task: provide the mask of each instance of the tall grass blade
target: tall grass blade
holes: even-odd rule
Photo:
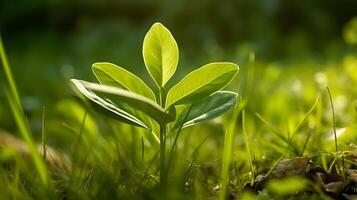
[[[15,102],[15,101],[8,91],[6,91],[6,96],[10,106],[11,111],[14,116],[17,125],[19,129],[21,135],[30,151],[32,159],[34,163],[36,169],[39,175],[41,183],[45,186],[47,186],[48,185],[47,172],[39,154],[36,148],[36,146],[33,140],[31,133],[24,115],[21,113],[21,109],[19,107]]]
[[[190,179],[189,178],[189,177],[193,170],[195,166],[196,161],[198,156],[199,151],[203,144],[207,141],[209,137],[205,137],[194,150],[191,154],[190,159],[187,159],[187,160],[189,164],[186,171],[184,175],[184,180]]]
[[[297,133],[298,131],[301,127],[311,115],[313,112],[317,107],[320,101],[320,100],[319,96],[315,101],[311,108],[309,110],[295,128],[290,138],[289,137],[289,142],[292,146],[293,142],[293,139]],[[302,149],[298,155],[302,155],[305,150],[305,149],[310,138],[311,134],[309,134],[306,139],[305,141]]]
[[[294,136],[295,136],[297,132],[306,121],[316,108],[319,102],[320,102],[320,98],[316,98],[315,102],[314,103],[307,113],[305,115],[303,118],[298,124],[295,128],[293,132],[291,138],[290,136],[290,140],[292,140]]]
[[[299,152],[298,146],[297,148],[292,142],[290,142],[289,138],[285,138],[272,124],[262,117],[259,113],[255,113],[255,114],[258,118],[261,121],[269,128],[270,128],[273,133],[280,139],[289,146],[290,149],[295,152]]]
[[[179,127],[175,136],[173,144],[172,144],[169,156],[169,159],[167,167],[167,171],[168,173],[171,166],[173,159],[174,155],[173,155],[176,149],[178,139],[182,129],[184,125],[184,120],[185,122],[187,117],[190,113],[192,108],[192,105],[190,105],[190,106],[182,121],[182,122]]]
[[[252,97],[254,90],[254,76],[255,58],[255,52],[250,52],[249,55],[249,62],[247,75],[246,88],[246,101],[250,101],[248,100]]]
[[[333,129],[335,144],[335,149],[337,154],[337,158],[339,157],[340,153],[338,147],[338,143],[336,129],[336,123],[335,112],[332,96],[331,92],[329,88],[330,87],[326,87],[329,97],[331,108],[332,113]],[[344,158],[342,154],[341,158],[342,164],[342,172],[344,177],[345,177],[345,173]]]
[[[248,135],[246,130],[245,115],[245,110],[243,110],[242,113],[242,131],[244,136],[245,142],[246,147],[249,158],[250,172],[251,170],[250,181],[250,182],[251,187],[254,183],[255,177],[255,172],[253,162],[252,153],[250,147]]]
[[[330,91],[329,87],[326,87],[329,97],[331,108],[332,113],[333,129],[335,144],[335,150],[337,154],[339,150],[338,149],[337,133],[336,132],[336,124],[335,113],[334,106],[332,98],[332,95]]]
[[[80,143],[84,130],[85,123],[87,118],[88,111],[86,109],[83,119],[82,124],[80,129],[79,134],[74,147],[73,156],[73,162],[70,173],[69,178],[68,184],[67,187],[67,191],[70,193],[72,191],[71,188],[73,184],[75,172],[75,168],[77,164],[78,160],[78,151]]]
[[[21,105],[20,100],[20,99],[16,84],[12,74],[11,70],[6,54],[2,39],[0,34],[0,57],[3,68],[7,82],[9,86],[12,96],[14,96],[14,99],[18,105]],[[21,112],[22,112],[22,108],[21,106],[18,108],[21,108]]]
[[[43,161],[45,166],[46,164],[46,158],[47,154],[46,156],[47,152],[46,143],[47,137],[46,139],[45,123],[45,115],[46,109],[45,111],[45,106],[43,107],[42,118],[42,152],[43,150],[42,156],[43,154]]]
[[[238,106],[236,106],[234,110],[226,131],[225,136],[223,154],[222,166],[221,173],[221,180],[222,184],[219,196],[219,200],[224,200],[226,199],[226,195],[229,179],[229,172],[230,166],[232,159],[232,153],[234,141],[234,137],[236,124],[236,120],[239,114],[240,110]]]
[[[39,154],[36,148],[35,142],[33,140],[32,135],[22,108],[19,95],[14,78],[13,77],[11,70],[5,51],[2,40],[0,35],[0,58],[6,78],[7,79],[8,89],[5,90],[7,100],[10,106],[11,111],[15,119],[17,125],[19,129],[21,135],[29,149],[31,154],[31,157],[34,163],[36,170],[39,175],[41,183],[47,187],[48,185],[47,172]]]

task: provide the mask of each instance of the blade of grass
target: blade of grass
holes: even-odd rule
[[[17,103],[14,102],[13,98],[7,90],[5,91],[7,99],[11,109],[11,111],[14,116],[17,125],[19,129],[20,133],[31,153],[31,156],[38,174],[39,174],[40,180],[43,185],[47,187],[48,185],[47,172],[39,154],[36,148],[36,146],[32,138],[32,135],[29,128],[26,120],[24,116],[21,112],[19,107]]]
[[[174,155],[173,155],[176,149],[178,139],[184,124],[184,122],[189,114],[191,110],[192,106],[190,106],[182,121],[182,122],[179,127],[176,134],[172,145],[171,148],[169,156],[169,160],[167,166],[167,173],[169,173],[169,170],[171,166],[173,159]]]
[[[280,161],[284,158],[287,152],[288,151],[285,151],[274,164],[272,168],[266,173],[265,177],[268,177],[275,169],[278,165]]]
[[[329,87],[326,87],[329,97],[331,106],[332,116],[333,126],[333,130],[335,142],[335,148],[337,155],[337,157],[339,157],[339,153],[337,137],[336,128],[336,124],[335,111],[333,102],[332,97],[331,91],[330,91]],[[344,159],[343,154],[341,158],[342,164],[342,172],[344,179],[345,177],[345,172]]]
[[[46,139],[45,123],[45,106],[43,106],[42,119],[42,142],[43,160],[45,167],[46,165],[46,155],[47,157],[46,141],[47,137]]]
[[[47,172],[42,162],[33,140],[31,131],[27,123],[26,117],[24,115],[23,108],[22,108],[19,95],[14,78],[13,77],[9,63],[6,55],[4,46],[2,41],[1,34],[0,37],[0,58],[3,68],[9,89],[9,90],[5,89],[6,96],[12,112],[21,135],[29,149],[31,153],[31,156],[38,174],[39,174],[40,178],[42,184],[47,187],[48,185]]]
[[[280,133],[274,126],[262,117],[259,113],[255,113],[255,114],[263,123],[264,124],[269,128],[270,128],[273,133],[280,139],[289,146],[290,149],[294,152],[298,152],[298,147],[297,147],[281,134]]]
[[[335,163],[338,163],[339,156],[337,154],[331,163],[329,167],[327,172],[330,173],[331,173],[332,170],[335,165]]]
[[[189,165],[185,173],[184,178],[185,176],[184,180],[187,180],[192,171],[192,170],[197,159],[199,150],[204,143],[206,142],[209,137],[208,136],[204,138],[194,150],[191,155],[191,159],[186,161],[190,162],[189,163]]]
[[[255,52],[250,52],[249,55],[249,62],[247,75],[246,90],[246,101],[250,101],[248,100],[253,96],[254,88],[254,76],[255,58]]]
[[[242,191],[243,186],[244,188],[242,181],[240,173],[237,165],[237,161],[236,161],[233,163],[234,173],[236,177],[236,182],[237,186],[236,187],[238,188],[237,192],[238,196],[240,196]]]
[[[270,129],[271,129],[272,132],[280,139],[286,143],[288,143],[288,141],[285,137],[281,135],[279,131],[270,123],[262,117],[259,113],[255,113],[255,114],[258,118],[261,121]]]
[[[249,140],[245,125],[246,125],[245,120],[245,110],[243,110],[242,113],[242,131],[244,136],[246,148],[249,158],[250,171],[251,171],[250,181],[251,187],[254,183],[255,177],[255,172],[253,163],[252,154],[250,147]]]
[[[70,196],[71,188],[73,181],[74,177],[74,173],[75,167],[77,163],[78,159],[77,154],[79,146],[82,136],[85,124],[85,123],[87,116],[87,111],[86,109],[84,116],[80,130],[79,135],[75,144],[74,150],[72,154],[73,154],[73,162],[70,173],[69,178],[68,184],[67,187],[68,196]]]
[[[308,118],[313,112],[317,106],[320,101],[320,100],[319,96],[315,101],[311,108],[309,110],[295,128],[290,138],[290,143],[291,141],[296,134],[297,132],[306,121]]]
[[[144,172],[144,174],[148,174],[149,169],[150,169],[154,162],[158,157],[160,152],[160,150],[158,150],[154,155],[149,164],[146,168]]]
[[[74,165],[76,161],[76,157],[80,142],[82,137],[85,124],[87,116],[87,112],[88,113],[86,109],[83,119],[83,120],[79,134],[79,135],[75,144],[73,155],[74,158],[73,163]]]
[[[224,143],[223,156],[221,174],[221,178],[222,186],[220,191],[219,198],[220,200],[224,200],[226,199],[226,195],[229,179],[229,170],[232,159],[232,153],[234,141],[234,136],[236,124],[236,120],[239,114],[240,110],[237,104],[234,110],[227,129],[226,130]]]
[[[304,156],[303,155],[307,147],[307,145],[311,137],[312,134],[313,133],[309,132],[306,139],[305,140],[302,150],[300,154],[300,156]]]
[[[309,110],[295,128],[291,136],[288,141],[291,145],[293,141],[293,139],[297,133],[297,132],[306,121],[311,115],[313,112],[317,107],[319,102],[320,102],[320,98],[318,96],[315,101],[311,108]],[[306,139],[302,150],[296,152],[299,152],[298,155],[302,155],[305,150],[305,149],[307,145],[308,140],[309,142],[310,136],[312,134],[309,134]]]
[[[11,94],[16,102],[20,107],[21,111],[21,113],[23,112],[22,109],[20,101],[20,99],[16,84],[12,74],[11,70],[6,54],[5,49],[3,44],[1,34],[0,36],[0,57],[3,67],[3,68]]]
[[[335,150],[337,154],[338,152],[338,143],[337,139],[336,126],[336,122],[335,115],[334,106],[331,93],[329,87],[326,87],[329,97],[331,108],[332,113],[333,129],[335,144]]]

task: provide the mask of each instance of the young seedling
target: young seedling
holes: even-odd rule
[[[233,92],[220,90],[227,86],[238,72],[239,68],[236,64],[228,62],[218,62],[210,63],[190,73],[179,82],[171,88],[164,87],[176,71],[179,58],[179,52],[177,44],[174,38],[168,29],[160,23],[155,23],[145,36],[143,44],[143,56],[145,65],[147,70],[157,86],[157,91],[155,94],[152,89],[146,85],[144,81],[130,72],[114,64],[105,62],[94,63],[92,66],[93,73],[101,84],[72,79],[71,81],[74,85],[80,97],[96,110],[113,118],[129,124],[147,129],[156,137],[157,132],[159,132],[160,154],[160,183],[162,187],[166,185],[168,172],[166,158],[166,138],[168,131],[179,130],[198,123],[215,118],[232,108],[236,104],[237,94]]]

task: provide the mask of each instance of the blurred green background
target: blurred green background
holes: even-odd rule
[[[154,22],[159,21],[170,29],[177,41],[180,49],[180,61],[178,71],[169,85],[171,85],[186,72],[212,61],[226,60],[236,62],[241,68],[240,79],[244,79],[249,52],[255,51],[258,66],[265,67],[271,63],[279,63],[278,66],[287,67],[292,66],[294,72],[301,72],[305,63],[314,63],[307,67],[323,68],[327,60],[332,62],[342,58],[345,54],[356,52],[354,33],[351,37],[345,33],[347,29],[356,30],[348,26],[357,27],[350,20],[357,15],[357,0],[351,0],[244,0],[230,0],[220,1],[204,0],[190,1],[186,0],[180,1],[133,0],[127,1],[103,0],[51,0],[47,1],[35,0],[20,1],[16,0],[0,0],[0,30],[21,95],[24,106],[35,132],[40,131],[42,106],[46,106],[50,116],[61,99],[70,98],[71,94],[68,80],[73,77],[88,80],[94,80],[90,67],[92,63],[100,61],[112,62],[140,74],[149,84],[153,85],[152,81],[147,78],[141,52],[143,36]],[[0,120],[0,127],[9,130],[15,130],[3,93],[1,93]],[[1,85],[5,77],[1,76]]]

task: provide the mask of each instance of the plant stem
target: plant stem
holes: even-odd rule
[[[165,188],[167,181],[166,159],[166,134],[167,124],[160,124],[160,186],[161,188]],[[164,87],[160,87],[160,92],[159,90],[160,98],[160,102],[159,102],[162,107],[165,108],[166,95],[164,89]]]
[[[333,126],[333,130],[335,142],[335,149],[337,154],[337,158],[339,157],[340,153],[338,147],[338,143],[336,129],[336,125],[335,112],[332,96],[331,92],[329,88],[330,87],[326,87],[329,97],[330,101],[332,114]],[[343,155],[341,156],[342,166],[342,173],[344,178],[346,178],[345,176],[345,172],[344,159]]]
[[[166,125],[160,125],[160,185],[163,189],[165,186],[167,181],[166,164],[166,149],[165,151],[166,143]]]

